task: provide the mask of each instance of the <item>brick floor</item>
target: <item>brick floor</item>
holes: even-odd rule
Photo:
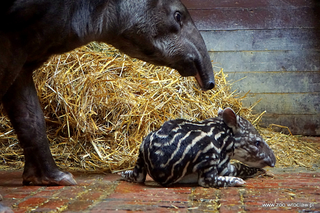
[[[252,179],[248,179],[246,185],[242,187],[235,187],[215,189],[216,188],[204,188],[193,185],[178,185],[167,188],[161,187],[148,178],[146,184],[136,184],[119,181],[119,176],[114,174],[98,174],[74,173],[78,186],[58,186],[54,187],[34,186],[22,186],[21,171],[0,171],[0,193],[3,197],[1,204],[11,207],[14,212],[110,212],[204,212],[244,212],[248,211],[259,212],[311,212],[320,211],[320,172],[288,172],[284,171],[275,173],[273,177],[257,177]]]

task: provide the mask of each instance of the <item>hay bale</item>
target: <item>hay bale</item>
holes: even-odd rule
[[[222,69],[215,73],[217,87],[213,90],[202,92],[193,78],[183,78],[175,71],[169,68],[154,66],[121,54],[116,50],[104,44],[91,43],[89,45],[59,56],[55,56],[42,67],[35,72],[34,78],[47,123],[49,139],[53,156],[60,167],[78,170],[97,170],[114,171],[133,167],[142,140],[149,132],[158,128],[168,119],[183,118],[191,120],[200,120],[216,116],[218,108],[231,107],[242,116],[254,123],[258,123],[262,115],[252,115],[252,108],[244,108],[241,102],[244,97],[237,97],[236,93],[230,91],[230,86]],[[310,158],[305,161],[307,154],[320,155],[313,146],[308,144],[306,148],[301,148],[301,142],[296,137],[283,135],[264,129],[260,129],[275,152],[278,162],[278,166],[291,166],[295,164],[308,167],[314,163]],[[4,141],[0,153],[5,168],[21,168],[23,164],[23,156],[15,135],[7,118],[2,115],[0,119],[0,140]],[[295,156],[296,151],[301,155],[300,159]]]

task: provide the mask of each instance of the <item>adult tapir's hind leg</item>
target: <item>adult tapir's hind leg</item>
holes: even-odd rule
[[[46,127],[44,118],[37,95],[32,76],[31,68],[30,71],[23,70],[9,89],[3,98],[4,107],[7,112],[9,117],[16,132],[21,145],[24,151],[25,161],[25,166],[23,176],[23,184],[46,185],[75,185],[76,183],[71,174],[67,172],[61,172],[56,165],[51,154],[46,133]]]

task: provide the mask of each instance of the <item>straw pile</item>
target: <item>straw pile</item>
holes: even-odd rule
[[[194,78],[183,78],[175,71],[169,68],[154,66],[121,54],[116,50],[104,44],[93,43],[63,55],[55,56],[41,68],[35,72],[34,78],[47,123],[48,136],[52,153],[58,165],[66,170],[114,171],[133,167],[142,140],[149,132],[158,128],[166,121],[170,119],[181,118],[192,120],[200,120],[216,116],[218,108],[231,107],[242,116],[256,124],[262,116],[252,115],[251,108],[243,108],[241,101],[244,97],[238,97],[230,90],[230,86],[222,70],[215,73],[217,86],[215,90],[203,92],[199,88]],[[312,144],[303,142],[299,138],[276,133],[266,129],[261,129],[262,134],[275,152],[278,162],[277,166],[302,166],[310,168],[320,158],[319,148]],[[23,168],[23,155],[13,130],[7,118],[1,113],[0,118],[0,146],[0,169],[15,168]]]

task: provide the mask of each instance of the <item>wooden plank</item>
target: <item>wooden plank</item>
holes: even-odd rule
[[[261,99],[261,101],[256,105],[254,109],[258,112],[262,112],[266,110],[267,114],[290,115],[313,115],[320,114],[320,92],[316,92],[314,93],[281,93],[265,94],[259,93],[261,94],[256,94],[250,93],[243,101],[244,106],[248,107],[251,106]]]
[[[320,13],[316,13],[314,8],[310,7],[295,8],[293,9],[291,8],[275,7],[271,9],[269,8],[254,8],[249,10],[245,10],[241,8],[214,9],[206,10],[189,10],[190,13],[196,25],[199,30],[227,30],[250,29],[270,29],[293,28],[314,28],[318,23],[320,19]]]
[[[233,51],[229,52],[209,52],[210,57],[216,67],[222,67],[225,72],[248,71],[320,71],[320,51],[302,50],[300,51],[241,51],[237,52]]]
[[[252,0],[248,1],[242,0],[222,0],[218,1],[206,0],[182,0],[188,8],[207,45],[208,50],[215,67],[222,67],[229,80],[233,81],[246,77],[241,81],[233,83],[232,87],[242,93],[252,90],[243,102],[244,106],[250,106],[260,99],[263,99],[254,109],[258,114],[265,110],[268,112],[263,116],[263,121],[266,125],[273,123],[288,126],[294,134],[320,135],[320,4],[319,0]]]
[[[320,71],[307,72],[305,71],[298,71],[294,72],[235,72],[231,73],[225,72],[228,76],[228,81],[233,82],[233,88],[238,90],[240,92],[245,92],[249,91],[252,93],[309,93],[320,92]]]
[[[320,50],[320,41],[319,37],[320,33],[320,29],[297,29],[286,29],[264,30],[239,30],[229,31],[225,30],[209,31],[200,31],[203,37],[207,46],[208,50],[213,51],[227,51],[260,50],[302,50],[307,49],[316,50]]]
[[[271,124],[281,124],[281,125],[289,127],[290,131],[294,134],[305,135],[316,136],[320,135],[320,114],[310,115],[287,115],[271,114],[267,114],[262,117],[262,121],[260,122],[261,126],[268,126]],[[289,133],[288,132],[285,128],[281,128],[273,127],[273,129],[277,131],[281,131],[285,133]]]
[[[283,1],[275,0],[256,0],[250,1],[242,0],[221,0],[217,1],[209,0],[182,0],[182,1],[188,9],[210,9],[227,7],[248,8],[270,7],[299,7],[312,6],[316,3],[314,1],[298,0],[281,0]]]

